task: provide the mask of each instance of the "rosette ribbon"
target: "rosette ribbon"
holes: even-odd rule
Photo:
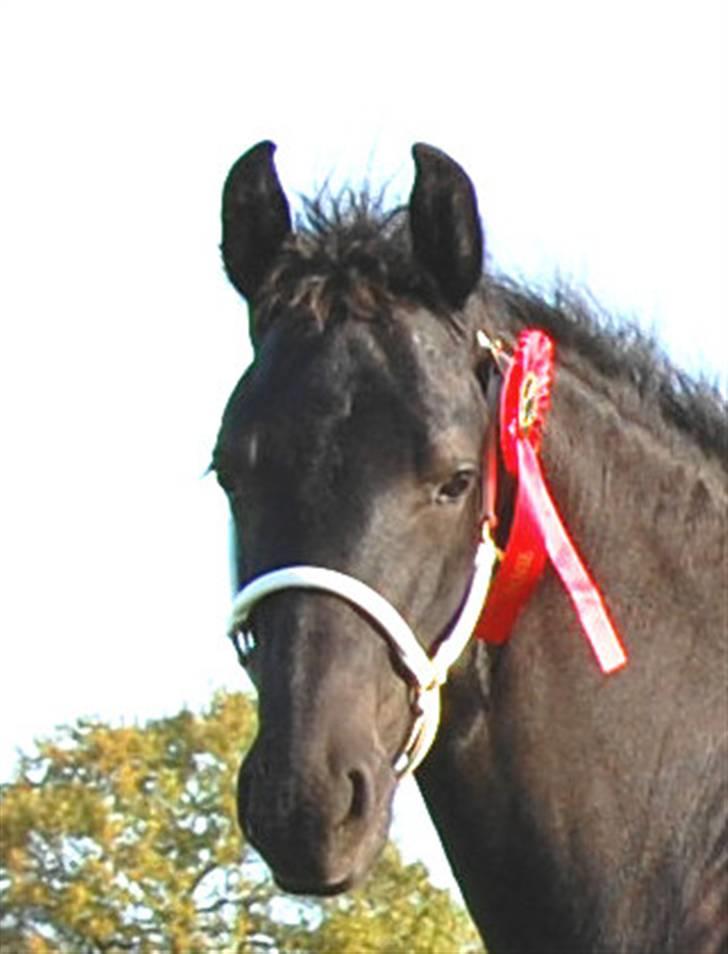
[[[500,402],[500,444],[505,468],[517,481],[516,504],[507,547],[495,576],[475,631],[477,637],[496,644],[505,643],[520,611],[532,593],[548,558],[567,591],[590,646],[603,673],[615,672],[626,664],[627,656],[621,640],[610,619],[601,594],[573,543],[546,484],[539,456],[545,418],[548,411],[553,373],[553,342],[544,332],[526,329],[519,337],[517,348],[506,374]]]

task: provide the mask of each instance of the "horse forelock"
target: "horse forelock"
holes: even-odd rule
[[[288,236],[275,265],[267,277],[255,306],[256,323],[261,333],[284,312],[311,319],[319,330],[344,317],[367,321],[390,318],[397,308],[423,306],[446,320],[453,330],[462,332],[462,317],[446,305],[434,281],[413,256],[406,206],[385,211],[382,195],[374,195],[365,190],[357,194],[350,190],[335,197],[324,193],[314,200],[306,200],[295,231]]]

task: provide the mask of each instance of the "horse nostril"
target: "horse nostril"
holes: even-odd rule
[[[346,821],[357,821],[363,819],[368,815],[371,802],[369,781],[365,772],[360,770],[352,770],[349,774],[349,779],[352,789],[349,811]]]

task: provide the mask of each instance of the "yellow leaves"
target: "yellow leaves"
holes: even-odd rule
[[[29,881],[22,885],[22,892],[20,895],[25,903],[31,906],[36,906],[41,907],[47,904],[49,895],[45,885],[34,881]]]
[[[91,730],[87,743],[89,753],[93,758],[97,770],[101,773],[113,773],[121,766],[130,766],[143,760],[145,753],[145,747],[142,734],[139,729],[126,727],[110,729],[105,726],[98,725]]]
[[[17,876],[23,872],[27,864],[26,853],[22,848],[16,847],[11,847],[4,856],[3,862],[11,875]]]
[[[140,767],[127,763],[121,765],[116,774],[115,780],[116,796],[122,800],[126,800],[131,799],[136,792],[138,788],[140,772]]]
[[[91,899],[91,893],[88,885],[81,882],[73,882],[62,892],[60,898],[61,904],[71,919],[75,919],[85,911]]]
[[[117,925],[115,919],[109,915],[95,913],[86,918],[83,928],[84,934],[81,935],[93,940],[103,949],[111,943],[116,934],[116,929]]]
[[[56,954],[58,948],[52,945],[39,935],[35,934],[28,939],[26,948],[27,954]]]
[[[185,954],[225,951],[247,954],[264,949],[315,954],[392,954],[396,952],[471,953],[472,931],[444,893],[431,888],[421,867],[404,867],[392,848],[362,891],[341,900],[298,902],[306,928],[275,916],[283,907],[271,882],[244,843],[235,823],[235,781],[239,763],[255,732],[255,712],[250,698],[237,694],[215,696],[208,711],[198,715],[186,711],[139,727],[112,727],[99,722],[80,721],[52,742],[39,743],[37,756],[24,756],[18,781],[1,789],[2,833],[0,837],[0,899],[8,932],[21,940],[17,954],[130,949],[145,954],[167,951]]]

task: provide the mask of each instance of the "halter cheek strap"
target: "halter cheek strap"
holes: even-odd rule
[[[246,634],[248,618],[256,605],[273,593],[291,589],[317,590],[337,596],[361,610],[381,631],[396,654],[414,691],[412,702],[414,721],[408,737],[393,764],[394,771],[401,776],[413,771],[423,760],[436,736],[440,719],[440,686],[446,681],[449,669],[461,654],[470,639],[488,590],[495,557],[495,549],[489,537],[484,537],[476,553],[474,569],[469,588],[456,619],[431,656],[423,649],[410,626],[392,604],[367,584],[342,572],[316,566],[298,565],[277,569],[259,576],[242,588],[235,598],[228,633],[234,641]]]

